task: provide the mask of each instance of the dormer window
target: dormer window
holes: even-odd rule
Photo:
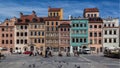
[[[30,20],[29,19],[25,19],[25,22],[30,22]]]
[[[37,19],[35,18],[32,19],[33,22],[37,22]]]
[[[8,26],[8,23],[5,24]]]

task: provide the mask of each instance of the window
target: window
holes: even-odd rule
[[[101,28],[101,25],[99,25],[99,28]]]
[[[25,29],[27,29],[27,26],[25,26]]]
[[[4,44],[4,40],[2,40],[2,44]]]
[[[27,40],[25,40],[25,44],[27,44]]]
[[[94,17],[96,17],[96,14],[94,14]]]
[[[90,17],[90,15],[89,13],[87,17]]]
[[[12,44],[12,40],[10,40],[10,44]]]
[[[54,31],[54,27],[52,27],[52,31]]]
[[[116,35],[116,30],[114,30],[114,34]]]
[[[92,37],[92,32],[90,32],[90,37]]]
[[[84,38],[84,43],[86,43],[86,38]]]
[[[34,25],[35,30],[37,27],[37,25]]]
[[[82,42],[82,38],[81,37],[80,42]]]
[[[37,43],[37,41],[38,40],[34,39],[34,43]]]
[[[113,39],[114,43],[116,43],[116,38]]]
[[[34,32],[34,36],[38,35],[37,34],[37,32]]]
[[[107,39],[104,39],[104,42],[107,43]]]
[[[40,36],[40,32],[38,32],[39,37]]]
[[[80,42],[79,41],[77,37],[76,39],[76,43]]]
[[[12,37],[12,34],[10,34],[10,37]]]
[[[58,27],[56,27],[56,31],[58,31]]]
[[[8,37],[8,34],[6,34],[6,37]]]
[[[110,27],[110,24],[107,25]]]
[[[76,33],[79,33],[78,29],[77,31],[76,29]]]
[[[91,14],[91,17],[93,17],[93,14]]]
[[[66,31],[66,28],[64,28],[64,31]]]
[[[58,25],[58,22],[56,22],[56,25]]]
[[[61,28],[61,31],[63,31],[63,28]]]
[[[21,40],[21,44],[23,44],[23,40]]]
[[[73,24],[73,27],[75,27],[75,24]]]
[[[79,24],[76,24],[76,27],[79,27]]]
[[[110,30],[109,32],[110,36],[112,34],[112,30]]]
[[[109,39],[109,43],[112,43],[112,39]]]
[[[94,28],[97,28],[97,25],[94,25]]]
[[[92,28],[92,25],[90,25],[90,28]]]
[[[27,36],[27,32],[25,32],[25,36]]]
[[[54,25],[54,22],[52,22],[52,25]]]
[[[90,39],[90,44],[92,44],[92,39]]]
[[[31,37],[33,34],[33,32],[31,32]]]
[[[70,31],[69,27],[68,30],[69,31]]]
[[[112,27],[114,27],[114,24],[112,24]]]
[[[105,30],[105,35],[107,35],[107,30]]]
[[[80,27],[83,27],[83,24],[80,24]]]
[[[76,39],[72,38],[72,42],[75,42],[75,40]]]
[[[97,37],[97,33],[95,31],[94,36],[95,37]]]
[[[21,29],[23,29],[23,26],[21,26]]]
[[[47,22],[47,25],[49,25],[49,22]]]
[[[6,44],[8,44],[8,40],[6,40]]]
[[[18,31],[16,35],[19,36],[19,32]]]
[[[2,28],[2,31],[4,31],[4,28]]]
[[[21,36],[23,36],[23,33],[21,31]]]
[[[101,37],[101,31],[99,34],[99,37]]]
[[[104,27],[106,27],[106,24],[104,24]]]
[[[38,43],[41,43],[41,41],[42,40],[38,39]]]
[[[42,43],[44,43],[44,39],[42,37]]]
[[[4,37],[4,34],[2,34],[2,37]]]
[[[17,44],[19,44],[19,40],[17,40]]]
[[[88,25],[84,24],[84,28],[85,27]]]
[[[42,36],[44,36],[44,32],[42,32]]]
[[[100,45],[102,43],[100,39],[99,42]]]

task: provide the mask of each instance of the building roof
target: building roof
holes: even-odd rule
[[[49,7],[48,10],[48,12],[58,12],[62,9],[60,8],[53,8]]]
[[[87,19],[89,20],[89,23],[103,23],[103,22],[102,18],[98,17],[93,17],[95,18],[91,18]]]
[[[97,8],[86,8],[85,7],[84,12],[99,12],[99,9]]]
[[[34,12],[30,15],[23,15],[23,13],[19,13],[21,14],[20,18],[18,18],[16,23],[14,24],[17,25],[28,25],[28,23],[44,23],[44,19],[41,17],[37,17],[37,14],[36,16],[35,11],[32,11]]]
[[[58,27],[70,27],[70,23],[66,22],[62,22]]]

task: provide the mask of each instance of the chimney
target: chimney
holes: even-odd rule
[[[37,13],[33,10],[32,13],[35,14]]]
[[[24,13],[20,12],[20,16],[24,15],[22,14]]]

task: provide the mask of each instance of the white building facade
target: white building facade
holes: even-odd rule
[[[107,19],[103,19],[103,48],[108,48],[115,47],[119,47],[119,19],[117,18],[105,18]]]

